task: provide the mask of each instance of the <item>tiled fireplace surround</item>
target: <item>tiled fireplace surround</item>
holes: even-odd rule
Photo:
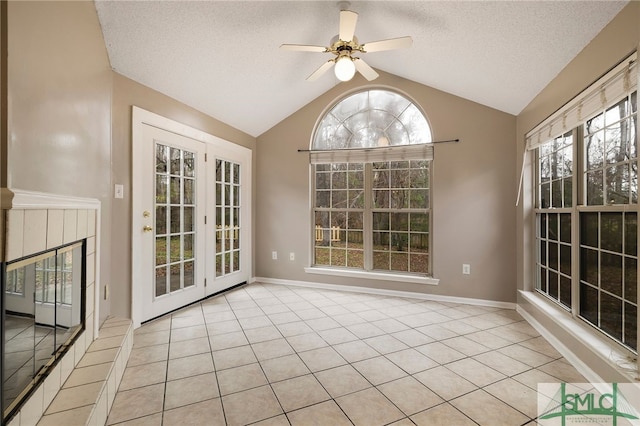
[[[74,421],[89,424],[104,424],[112,404],[132,347],[133,336],[131,323],[127,320],[107,319],[102,330],[98,330],[100,211],[100,204],[98,200],[2,188],[0,192],[2,210],[0,218],[0,259],[10,261],[86,238],[86,312],[85,329],[32,394],[16,415],[8,422],[10,426],[42,425],[59,423],[61,413],[74,412]],[[78,410],[73,410],[73,394],[82,395],[83,401],[77,403]],[[91,376],[84,384],[81,376]]]

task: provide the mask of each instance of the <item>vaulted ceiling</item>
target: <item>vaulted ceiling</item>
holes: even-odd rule
[[[281,43],[310,44],[328,46],[330,39],[338,33],[339,5],[333,1],[150,1],[96,0],[96,5],[112,67],[117,72],[180,101],[251,135],[258,136],[300,108],[339,83],[331,71],[312,83],[304,79],[332,56],[327,53],[288,52],[278,49]],[[413,46],[409,49],[362,54],[362,58],[373,67],[515,115],[519,113],[562,69],[625,5],[627,1],[353,1],[348,8],[359,14],[356,35],[361,43],[408,35],[413,36]]]

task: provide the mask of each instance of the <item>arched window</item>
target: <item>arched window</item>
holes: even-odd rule
[[[431,166],[433,155],[431,130],[426,118],[418,106],[401,94],[390,90],[374,89],[353,94],[344,98],[331,107],[318,122],[311,143],[311,159],[314,175],[312,183],[313,203],[313,253],[312,268],[377,273],[399,272],[411,276],[423,277],[431,275],[430,243],[431,239],[431,204],[430,200]]]

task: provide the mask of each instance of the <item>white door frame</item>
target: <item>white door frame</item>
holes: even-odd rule
[[[230,149],[248,152],[249,159],[253,153],[249,149],[217,137],[202,131],[135,106],[132,106],[132,164],[135,164],[132,168],[132,247],[131,300],[132,317],[134,328],[138,328],[142,321],[142,314],[141,303],[144,303],[140,285],[135,285],[143,281],[143,272],[140,267],[142,254],[141,245],[141,238],[137,237],[135,231],[144,227],[142,214],[137,214],[143,211],[141,204],[142,197],[140,184],[149,176],[142,176],[143,172],[140,167],[134,167],[143,160],[142,146],[144,142],[143,129],[144,125],[148,125],[205,143],[208,146],[223,146],[226,150]],[[250,263],[252,249],[251,245],[252,225],[252,219],[243,225],[244,234],[248,237],[242,242],[250,245],[244,245],[244,250]],[[243,183],[243,191],[251,194],[252,189],[251,184],[252,178]],[[252,269],[251,265],[245,263],[250,275]],[[247,167],[252,170],[251,159]],[[251,211],[251,206],[244,206]],[[247,198],[251,200],[251,195]]]

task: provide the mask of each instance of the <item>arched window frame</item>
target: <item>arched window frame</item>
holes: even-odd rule
[[[432,253],[432,210],[431,193],[433,149],[431,127],[426,116],[418,104],[408,96],[393,89],[376,87],[349,93],[331,104],[318,119],[310,141],[311,183],[311,266],[305,270],[312,273],[435,284],[439,281],[433,278]],[[390,107],[387,112],[374,101],[370,102],[372,91]],[[380,120],[395,131],[387,132],[379,126]],[[371,130],[371,123],[379,125]]]

